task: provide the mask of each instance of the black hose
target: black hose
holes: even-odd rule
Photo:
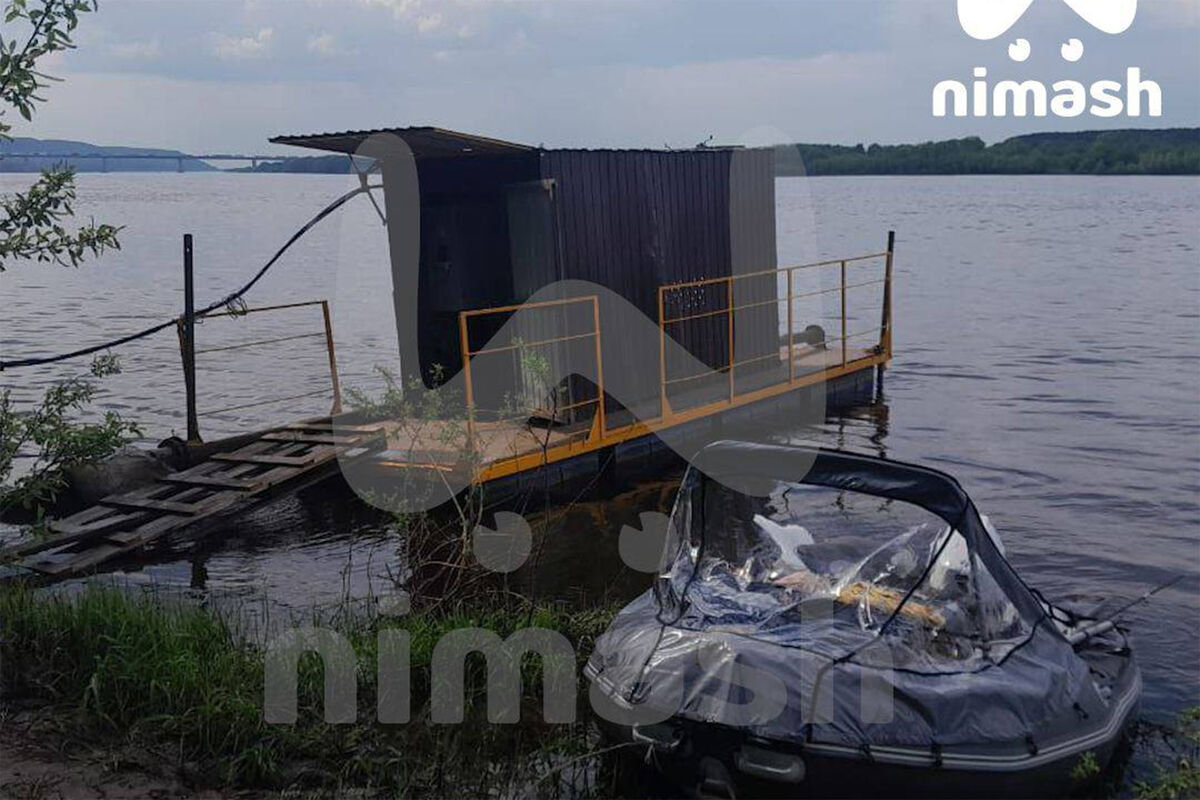
[[[291,246],[320,222],[355,196],[379,187],[363,185],[343,195],[323,209],[290,237],[287,241],[243,287],[196,312],[195,317],[202,317],[218,309],[230,306],[251,290]],[[91,354],[153,335],[177,324],[177,319],[172,319],[131,334],[99,344],[52,356],[27,358],[0,362],[0,370],[49,364]]]

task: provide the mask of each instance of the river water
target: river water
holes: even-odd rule
[[[1183,571],[1187,578],[1127,615],[1146,680],[1144,715],[1159,721],[1200,700],[1200,184],[1196,178],[958,177],[781,179],[777,185],[780,262],[881,251],[886,230],[897,230],[895,353],[882,402],[830,417],[824,426],[786,431],[785,438],[842,446],[941,467],[955,474],[1001,531],[1017,571],[1050,597],[1131,598]],[[185,174],[145,175],[80,175],[78,211],[123,226],[123,249],[74,270],[24,264],[0,275],[0,350],[5,358],[45,353],[104,339],[177,314],[181,304],[181,235],[196,235],[197,292],[202,303],[222,296],[251,275],[300,224],[353,184],[339,176]],[[399,550],[383,518],[337,489],[280,501],[238,523],[237,529],[122,575],[132,582],[267,600],[294,609],[385,590]],[[379,351],[392,340],[384,231],[371,205],[360,197],[294,249],[248,298],[252,306],[334,298],[343,383],[367,386]],[[202,416],[202,433],[211,438],[329,410],[324,340],[316,336],[262,347],[203,354],[199,360],[201,413],[307,393],[303,399]],[[591,498],[572,509],[566,537],[549,549],[540,589],[566,598],[591,596],[600,586],[629,595],[646,583],[623,568],[615,549],[620,526],[637,523],[639,512],[668,509],[677,474],[626,485],[615,497]],[[105,381],[97,408],[118,410],[141,423],[149,443],[183,430],[183,390],[175,336],[169,332],[121,350],[125,373]],[[320,310],[309,307],[201,325],[201,349],[321,331]],[[51,381],[84,370],[84,364],[0,374],[0,384],[25,402]],[[21,176],[3,175],[0,190],[20,188]]]

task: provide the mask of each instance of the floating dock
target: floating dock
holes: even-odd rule
[[[273,143],[344,154],[382,176],[400,366],[427,387],[462,389],[455,405],[466,408],[466,445],[446,433],[464,420],[388,425],[388,449],[376,459],[382,470],[472,471],[459,479],[492,485],[506,479],[585,472],[590,456],[644,451],[654,439],[793,402],[819,391],[820,406],[851,394],[868,397],[875,373],[892,358],[893,236],[884,250],[867,255],[780,268],[776,238],[775,149],[709,145],[677,150],[548,148],[427,126],[280,136]]]
[[[882,252],[791,266],[777,266],[773,150],[720,147],[676,151],[544,149],[434,128],[398,128],[272,139],[373,160],[383,182],[390,253],[400,364],[418,366],[422,389],[402,377],[415,396],[437,397],[440,410],[417,419],[369,418],[342,412],[329,306],[324,300],[278,307],[322,306],[324,338],[328,349],[333,408],[330,418],[279,427],[139,490],[106,497],[93,507],[49,524],[50,536],[11,547],[0,558],[53,579],[84,574],[172,535],[197,536],[257,504],[340,473],[362,492],[362,476],[384,493],[411,477],[439,477],[446,487],[484,486],[490,501],[527,488],[562,485],[647,458],[694,436],[700,445],[744,421],[788,413],[792,424],[812,423],[825,409],[870,400],[892,355],[893,233]],[[188,439],[198,442],[190,292],[179,331],[188,395]],[[185,245],[185,275],[189,274],[190,242]]]
[[[386,431],[387,447],[367,460],[381,472],[422,470],[471,471],[468,482],[498,489],[559,483],[603,470],[606,463],[634,462],[663,447],[661,439],[669,435],[686,439],[694,431],[703,439],[712,425],[734,425],[798,410],[807,401],[820,411],[873,400],[879,376],[892,357],[891,324],[892,242],[880,253],[781,269],[771,274],[791,288],[799,271],[832,269],[837,275],[835,286],[803,293],[789,290],[783,297],[765,302],[791,305],[804,294],[836,297],[833,316],[842,321],[836,336],[819,330],[816,341],[801,341],[791,320],[782,344],[770,355],[739,359],[732,335],[724,365],[697,375],[675,376],[665,344],[672,325],[710,318],[729,328],[745,308],[734,303],[674,318],[666,316],[667,297],[677,292],[720,286],[722,298],[736,298],[735,283],[763,277],[758,273],[661,287],[663,316],[659,321],[659,413],[647,419],[626,419],[608,412],[603,369],[595,370],[598,379],[585,399],[574,396],[566,407],[576,415],[558,422],[563,407],[505,418],[482,407],[476,398],[476,360],[520,350],[536,350],[581,344],[601,358],[606,349],[601,328],[517,345],[505,341],[475,350],[469,349],[471,320],[515,313],[514,307],[465,311],[461,313],[461,361],[467,389],[467,421],[378,422]],[[878,286],[882,299],[877,324],[855,332],[847,329],[849,292]],[[594,319],[600,318],[596,297],[579,297],[544,306],[588,304]],[[876,276],[854,276],[855,268],[875,263],[879,268]]]
[[[187,532],[191,537],[261,503],[336,475],[339,459],[351,460],[364,457],[383,446],[383,430],[374,426],[359,426],[355,431],[340,423],[335,434],[330,422],[320,423],[299,423],[261,434],[256,440],[228,452],[218,452],[195,466],[166,476],[138,490],[107,496],[90,508],[47,524],[48,535],[0,551],[0,560],[55,580],[93,572],[100,566],[140,550],[172,534]]]

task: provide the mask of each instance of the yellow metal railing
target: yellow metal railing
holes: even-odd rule
[[[658,290],[660,417],[647,420],[635,420],[608,428],[606,420],[599,304],[597,295],[459,312],[460,347],[468,414],[468,435],[475,443],[476,391],[471,359],[479,356],[559,345],[572,341],[593,339],[597,374],[595,395],[568,408],[595,406],[596,410],[587,437],[532,451],[485,460],[475,479],[482,481],[497,479],[586,452],[594,451],[674,426],[782,394],[788,391],[875,367],[882,368],[892,358],[892,316],[893,238],[889,235],[888,250],[880,253],[710,279],[663,285]],[[470,346],[471,321],[479,317],[576,304],[590,304],[593,324],[591,331],[525,342],[514,341],[473,351]],[[725,364],[691,376],[668,376],[667,349],[668,327],[693,320],[724,317],[728,346]],[[796,300],[837,293],[839,300],[839,336],[823,338],[824,351],[830,343],[840,343],[840,356],[822,361],[820,368],[800,374],[797,370],[797,345],[794,312]],[[780,336],[773,352],[738,360],[735,341],[737,313],[787,302],[787,336]],[[667,387],[728,373],[728,397],[681,411],[671,409]],[[849,332],[848,293],[870,286],[882,286],[880,327]],[[723,287],[724,305],[720,308],[667,317],[667,298],[672,292],[709,287]],[[739,393],[735,372],[754,363],[787,360],[786,378]],[[737,282],[775,276],[776,286],[770,299],[735,304]],[[800,271],[838,268],[838,285],[814,291],[796,292],[796,276]],[[883,278],[847,281],[851,267],[883,259]],[[875,346],[858,354],[851,353],[849,341],[875,336]],[[779,297],[778,281],[785,275],[787,291]]]
[[[739,313],[786,303],[787,309],[786,361],[788,366],[788,380],[777,382],[783,386],[797,383],[795,304],[797,300],[837,293],[839,297],[840,334],[835,337],[825,337],[822,344],[840,343],[840,367],[845,368],[853,362],[876,355],[891,358],[891,289],[893,266],[893,254],[890,243],[888,251],[843,259],[837,259],[755,272],[663,285],[658,288],[660,398],[663,421],[670,421],[677,416],[672,409],[668,395],[669,387],[725,373],[728,379],[728,403],[735,403],[739,397],[735,375],[738,368],[776,360],[784,361],[784,356],[778,352],[737,360],[735,319]],[[725,363],[706,371],[681,377],[668,375],[667,344],[669,327],[692,321],[724,317],[727,321],[726,332],[728,351]],[[873,286],[884,287],[880,328],[850,333],[848,329],[848,293],[853,290]],[[720,308],[668,317],[666,313],[669,295],[676,292],[723,286],[725,302]],[[782,276],[787,280],[784,296],[739,304],[735,303],[736,286],[740,282],[773,277],[778,281]],[[838,286],[813,291],[795,292],[796,273],[807,270],[839,268]],[[848,267],[883,259],[883,278],[848,283]],[[850,358],[849,341],[877,335],[877,344],[872,354]],[[767,386],[744,394],[757,393]]]
[[[594,406],[596,410],[587,440],[602,436],[605,426],[604,387],[599,300],[594,294],[580,297],[463,311],[459,313],[460,348],[467,410],[467,425],[468,439],[473,445],[476,440],[477,412],[472,362],[475,357],[521,352],[589,339],[594,341],[596,396],[555,409],[556,414]],[[512,314],[518,311],[528,311],[558,307],[563,308],[587,303],[591,307],[592,329],[586,332],[540,339],[529,342],[514,340],[507,344],[471,350],[470,326],[472,320],[488,316]],[[522,418],[527,419],[530,415],[525,413]]]

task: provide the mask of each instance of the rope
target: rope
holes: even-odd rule
[[[194,313],[197,319],[222,308],[233,308],[245,294],[251,290],[292,245],[327,217],[354,197],[365,192],[369,194],[371,188],[382,188],[378,185],[369,186],[365,184],[346,193],[327,206],[294,233],[248,282],[239,289]],[[137,332],[99,344],[52,356],[27,358],[0,362],[0,372],[9,369],[49,364],[87,355],[119,346],[153,335],[176,325],[179,318],[166,321]]]

